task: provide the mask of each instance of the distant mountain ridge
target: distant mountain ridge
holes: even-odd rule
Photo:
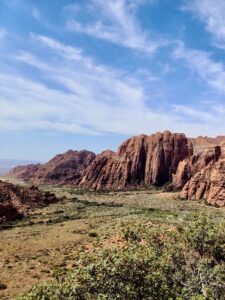
[[[108,150],[96,155],[92,152],[84,150],[80,151],[76,151],[70,150],[63,154],[59,154],[45,164],[23,166],[15,168],[5,175],[29,181],[34,184],[59,184],[63,185],[67,184],[86,189],[97,190],[114,190],[134,188],[142,186],[145,187],[153,185],[161,186],[178,178],[177,172],[180,171],[183,177],[178,186],[174,181],[174,186],[182,190],[185,184],[208,164],[208,161],[212,161],[211,168],[213,171],[215,160],[211,159],[210,151],[214,151],[215,147],[218,147],[220,154],[225,144],[225,136],[221,136],[214,138],[204,137],[188,138],[182,133],[172,133],[168,131],[154,133],[148,136],[144,135],[135,136],[125,141],[116,152]],[[223,187],[223,183],[225,183],[225,176],[219,175],[219,185]],[[202,162],[205,158],[206,163],[201,162],[195,167],[197,160],[197,155],[200,155]],[[195,192],[186,193],[188,198],[195,197]],[[223,164],[220,163],[219,172],[223,175]],[[202,193],[198,198],[208,197],[208,193]],[[186,172],[192,164],[191,171]],[[197,190],[198,186],[191,185]],[[185,170],[182,170],[182,162]],[[203,184],[208,190],[210,189]],[[218,184],[214,182],[214,185]]]
[[[18,166],[14,168],[4,176],[8,177],[16,178],[27,181],[30,181],[34,184],[77,184],[81,178],[82,174],[88,165],[95,159],[96,155],[92,152],[86,150],[78,151],[69,150],[62,154],[57,155],[46,163],[42,164],[31,164],[24,166]]]
[[[35,164],[39,163],[37,161],[25,160],[9,159],[0,159],[0,176],[4,175],[8,172],[13,168],[19,165],[22,165]]]

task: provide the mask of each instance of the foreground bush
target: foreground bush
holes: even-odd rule
[[[126,228],[123,232],[123,241],[117,249],[105,250],[95,256],[87,254],[79,259],[75,264],[74,270],[66,276],[58,276],[55,281],[37,286],[17,300],[62,300],[67,299],[72,300],[101,300],[105,299],[110,300],[122,299],[126,300],[153,299],[161,300],[170,299],[190,299],[194,300],[209,299],[225,299],[225,224],[213,224],[206,217],[202,217],[185,228],[175,228],[162,225],[144,225],[130,229]]]

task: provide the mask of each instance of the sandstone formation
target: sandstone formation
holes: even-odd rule
[[[225,206],[225,157],[224,142],[220,141],[218,146],[210,146],[207,150],[207,147],[203,150],[184,160],[179,163],[176,174],[173,175],[173,186],[179,189],[182,189],[180,196],[185,199],[199,200],[203,200],[207,203],[216,206]]]
[[[96,156],[94,153],[87,151],[74,151],[70,150],[63,154],[58,155],[45,164],[39,165],[29,165],[25,167],[17,167],[6,175],[29,181],[35,184],[66,184],[78,187],[97,190],[123,189],[154,185],[161,186],[168,182],[172,181],[172,185],[167,188],[174,188],[182,190],[181,196],[186,199],[203,199],[209,203],[222,206],[224,180],[224,166],[223,162],[224,156],[225,140],[225,136],[219,136],[215,138],[202,137],[192,138],[186,138],[184,134],[174,133],[166,131],[162,133],[159,132],[149,136],[145,135],[141,135],[133,137],[124,142],[119,148],[117,152],[107,150]]]
[[[99,190],[102,189],[122,189],[128,187],[155,185],[159,186],[172,179],[172,174],[175,173],[179,162],[193,154],[192,143],[182,134],[177,134],[166,131],[162,133],[159,132],[150,136],[144,135],[133,137],[124,142],[115,153],[109,150],[102,153],[96,156],[91,152],[85,150],[80,152],[71,150],[63,154],[58,155],[45,164],[39,165],[30,165],[26,167],[18,167],[9,172],[6,176],[19,178],[24,180],[28,180],[34,184],[65,184],[76,185],[81,187]]]
[[[109,165],[110,163],[111,165],[114,160],[115,153],[114,152],[110,150],[105,150],[107,151],[104,151],[100,154],[96,156],[95,160],[89,165],[84,173],[84,175],[79,184],[81,187],[90,188],[96,190],[101,189],[104,185],[104,189],[109,189],[111,188],[110,183],[113,179],[109,170]],[[109,180],[109,176],[110,178],[112,180]]]
[[[13,177],[32,182],[34,184],[76,184],[80,179],[82,174],[86,168],[95,158],[95,154],[92,152],[84,150],[82,151],[74,151],[70,150],[65,153],[57,155],[47,163],[43,164],[23,166],[17,167],[12,170],[6,174],[6,177]]]
[[[181,197],[185,199],[202,200],[211,205],[219,207],[225,205],[225,159],[220,159],[216,162],[212,161],[204,168],[198,172],[186,183],[181,192]]]
[[[214,163],[217,161],[221,154],[221,150],[220,146],[214,146],[214,147],[207,149],[209,150],[206,149],[183,160],[179,163],[176,173],[173,176],[173,184],[177,189],[181,189],[186,183],[186,182],[190,180],[193,175],[200,171],[205,167],[211,162]]]
[[[95,159],[86,170],[79,186],[98,190],[103,189],[121,189],[129,187],[156,185],[160,186],[172,179],[172,175],[176,170],[179,162],[193,154],[193,149],[184,134],[174,134],[168,131],[161,133],[159,132],[149,136],[144,135],[136,136],[127,140],[121,145],[116,153],[109,151],[104,152],[97,156]]]
[[[95,153],[84,150],[82,151],[76,151],[70,150],[65,153],[57,155],[55,157],[45,164],[41,165],[35,173],[34,179],[31,181],[35,184],[76,184],[80,179],[83,172],[86,168],[95,158]]]
[[[31,207],[40,207],[56,202],[57,200],[56,196],[52,193],[48,192],[43,192],[39,191],[37,187],[33,186],[34,187],[23,187],[16,185],[11,184],[6,182],[0,181],[0,223],[6,221],[12,221],[22,217]]]
[[[205,136],[198,136],[200,137],[193,138],[189,138],[190,143],[193,145],[193,149],[195,154],[201,152],[209,150],[210,148],[214,148],[216,146],[220,146],[224,144],[225,142],[225,136],[218,136],[214,138]]]

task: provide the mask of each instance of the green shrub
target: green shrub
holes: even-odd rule
[[[103,251],[96,256],[84,254],[74,264],[74,270],[66,275],[58,276],[55,281],[36,286],[18,300],[57,300],[61,299],[76,300],[114,300],[118,299],[131,300],[147,299],[152,300],[180,299],[189,300],[214,299],[219,300],[225,299],[225,224],[212,224],[207,217],[203,216],[184,228],[175,228],[164,225],[149,225],[126,228],[122,231],[123,239],[123,246]]]
[[[96,231],[91,231],[88,233],[89,237],[97,237],[98,235]]]
[[[0,283],[0,290],[4,290],[7,289],[7,285],[1,282]]]
[[[52,272],[52,276],[58,280],[66,274],[66,272],[65,268],[55,267],[57,268],[54,268]]]

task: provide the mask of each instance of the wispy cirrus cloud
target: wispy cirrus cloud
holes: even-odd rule
[[[60,53],[60,56],[62,56],[67,59],[74,60],[82,60],[82,50],[76,47],[71,47],[73,46],[66,45],[58,41],[53,39],[46,36],[41,35],[37,35],[30,33],[32,39],[40,42],[45,45],[50,49],[52,49]]]
[[[211,33],[214,39],[214,42],[216,45],[225,49],[225,1],[223,0],[196,0],[188,1],[190,0],[185,0],[182,6],[182,10],[186,10],[192,12],[205,26],[207,31]]]
[[[36,21],[43,27],[55,32],[59,31],[59,28],[55,25],[54,27],[49,21],[45,14],[43,14],[43,11],[38,7],[33,5],[31,6],[30,7],[28,3],[26,3],[26,10],[30,12],[29,13],[31,12],[31,14]]]
[[[157,40],[149,37],[149,34],[142,29],[136,17],[136,11],[140,5],[147,2],[142,0],[131,1],[127,0],[110,0],[106,1],[102,0],[94,0],[86,7],[86,11],[90,14],[92,21],[90,22],[83,22],[78,20],[76,12],[80,11],[78,5],[74,6],[67,6],[67,9],[70,9],[73,15],[75,11],[75,17],[67,19],[66,29],[72,31],[85,34],[93,37],[107,41],[120,46],[148,53],[153,53],[160,47],[168,43],[164,40],[158,38]]]
[[[35,35],[31,36],[33,44],[44,46],[44,51],[49,53],[52,59],[46,60],[37,56],[33,53],[19,51],[14,55],[13,59],[22,63],[28,65],[37,70],[41,73],[42,80],[51,80],[57,88],[47,86],[42,82],[35,82],[23,76],[12,75],[0,73],[1,86],[0,91],[1,99],[0,104],[2,113],[0,118],[1,128],[14,128],[18,125],[18,129],[28,128],[51,129],[76,133],[99,134],[106,132],[128,133],[135,130],[134,123],[132,126],[131,118],[140,120],[142,114],[145,108],[145,95],[142,87],[135,78],[132,78],[119,71],[96,63],[91,59],[82,54],[80,49],[66,45],[58,41],[45,36]],[[15,83],[13,89],[10,88],[11,82]]]
[[[207,122],[211,122],[215,120],[215,118],[212,112],[206,112],[202,110],[198,109],[195,108],[187,105],[173,105],[174,112],[189,118],[197,119],[199,121]]]
[[[224,117],[225,115],[225,106],[223,105],[216,105],[218,106],[213,105],[213,107],[212,107],[215,112],[221,115],[221,113]]]
[[[16,8],[20,7],[24,5],[24,0],[3,0],[3,3],[9,7],[11,9],[18,9]]]
[[[1,29],[0,27],[0,39],[4,38],[6,35],[6,30],[5,29]]]
[[[208,134],[218,132],[218,124],[224,116],[222,113],[218,119],[214,118],[215,111],[212,107],[207,111],[203,105],[173,105],[179,101],[176,95],[168,100],[166,90],[166,85],[160,85],[162,78],[171,67],[176,68],[173,61],[166,61],[165,69],[160,74],[151,70],[150,64],[137,66],[130,72],[129,68],[124,68],[123,64],[116,68],[100,63],[100,57],[90,56],[82,46],[76,47],[73,41],[69,42],[61,37],[57,39],[50,36],[48,31],[48,35],[31,33],[27,35],[25,42],[15,46],[12,52],[7,52],[7,60],[9,64],[15,66],[13,73],[0,71],[1,84],[0,89],[0,129],[36,129],[92,135],[107,134],[113,133],[126,135],[152,132],[167,129],[174,131],[183,131],[192,136],[204,132],[207,128]],[[126,47],[152,54],[149,46],[151,41],[147,35],[140,27],[136,18],[136,11],[143,1],[127,1],[123,0],[107,1],[95,0],[88,9],[93,13],[102,6],[99,21],[102,27],[102,32],[115,33],[115,44],[128,43]],[[183,60],[190,70],[210,86],[224,94],[224,64],[214,61],[207,52],[187,48],[181,43],[174,43],[175,49],[173,54],[176,59]],[[75,16],[81,7],[70,7],[65,8]],[[42,22],[40,10],[33,10],[33,17]],[[159,85],[159,96],[152,93],[151,85]],[[93,25],[97,18],[92,18]],[[160,100],[164,104],[160,107]]]
[[[38,11],[37,7],[33,6],[32,9],[32,15],[36,20],[41,21],[42,21],[41,15],[39,9]]]
[[[142,132],[152,132],[169,128],[174,131],[184,131],[196,134],[207,127],[210,133],[214,131],[218,120],[214,120],[214,125],[207,126],[208,118],[198,118],[198,114],[191,116],[198,121],[198,128],[186,118],[190,111],[181,114],[181,110],[172,106],[168,110],[164,109],[157,111],[154,107],[154,102],[149,106],[149,100],[155,101],[146,96],[144,83],[141,78],[147,74],[138,74],[131,75],[121,70],[96,63],[95,61],[84,54],[81,49],[66,44],[46,36],[31,34],[32,46],[36,45],[37,53],[18,50],[16,54],[11,59],[32,68],[32,73],[38,70],[39,78],[32,79],[24,74],[12,74],[0,72],[0,108],[1,112],[0,121],[0,130],[20,130],[35,129],[91,135],[110,133],[123,134],[138,134]],[[40,53],[40,49],[48,54],[45,58]],[[50,86],[45,82],[51,82]]]
[[[186,66],[208,85],[212,87],[218,91],[224,94],[225,92],[225,68],[224,64],[213,59],[211,54],[205,51],[187,48],[181,41],[173,52],[173,56],[175,59],[184,60]]]
[[[0,137],[5,136],[5,142],[1,143],[0,155],[7,156],[12,148],[19,148],[22,156],[27,144],[34,153],[38,152],[32,144],[34,140],[42,149],[49,147],[49,155],[61,150],[61,145],[68,147],[89,147],[91,140],[96,141],[98,151],[106,147],[115,147],[118,143],[113,141],[114,137],[122,139],[121,135],[146,134],[167,129],[176,132],[184,132],[190,136],[206,134],[211,135],[224,134],[225,130],[224,120],[225,116],[224,104],[225,86],[225,64],[223,52],[211,45],[224,46],[224,1],[196,0],[191,1],[183,0],[179,2],[185,3],[183,10],[175,11],[173,1],[143,0],[115,0],[57,1],[54,5],[49,1],[1,0],[0,35]],[[58,150],[49,144],[48,136],[57,136]],[[202,23],[210,34],[205,34],[199,39],[199,32],[202,32]],[[199,23],[187,17],[187,10],[196,16]],[[109,140],[113,144],[102,145],[104,139]],[[15,147],[15,137],[22,140]],[[101,139],[96,135],[104,135]],[[70,5],[64,6],[63,2]]]

